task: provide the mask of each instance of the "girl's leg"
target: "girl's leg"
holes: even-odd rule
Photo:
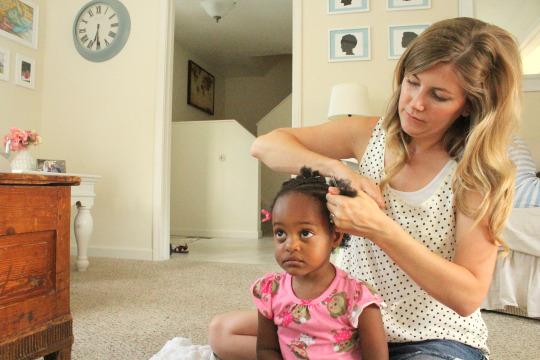
[[[256,309],[249,311],[236,311],[218,315],[213,318],[209,327],[209,343],[214,353],[222,360],[252,360],[256,359],[256,346],[257,324],[258,319]]]

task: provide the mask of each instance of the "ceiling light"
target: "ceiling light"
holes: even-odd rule
[[[216,23],[236,6],[237,2],[236,0],[201,0],[201,5],[208,14],[208,15],[216,20]]]

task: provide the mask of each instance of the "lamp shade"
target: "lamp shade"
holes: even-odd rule
[[[360,84],[352,83],[345,83],[333,86],[330,99],[330,103],[328,113],[328,118],[333,118],[357,115],[370,115],[370,110],[367,87]]]
[[[217,22],[224,16],[234,8],[237,2],[236,0],[201,0],[201,5],[208,14],[210,16],[216,20]]]

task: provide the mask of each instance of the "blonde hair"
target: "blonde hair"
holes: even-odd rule
[[[411,139],[401,128],[398,109],[402,81],[406,75],[420,73],[439,63],[452,63],[465,94],[469,115],[458,118],[444,135],[442,141],[449,155],[459,162],[452,184],[457,209],[475,220],[475,225],[488,214],[489,231],[495,243],[505,245],[501,237],[501,232],[512,206],[515,167],[508,158],[507,151],[511,136],[517,125],[520,114],[521,64],[517,44],[508,32],[496,26],[471,18],[456,18],[436,22],[413,41],[398,62],[394,75],[395,90],[383,121],[383,126],[387,134],[387,148],[394,156],[394,161],[385,168],[386,175],[381,184],[382,189],[410,158],[407,146]],[[479,205],[474,207],[466,199],[469,192],[477,192],[483,197]]]

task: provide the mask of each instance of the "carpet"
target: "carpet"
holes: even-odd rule
[[[74,320],[74,342],[72,356],[74,360],[96,360],[149,359],[163,348],[168,341],[177,337],[189,338],[193,344],[204,345],[208,343],[207,327],[211,318],[216,314],[232,310],[253,308],[248,290],[251,283],[267,271],[279,271],[277,265],[261,265],[192,261],[189,256],[177,254],[170,261],[158,262],[93,258],[87,273],[71,272],[71,307]],[[540,321],[496,313],[484,313],[490,333],[489,345],[492,352],[491,359],[497,360],[538,358],[540,351]]]

